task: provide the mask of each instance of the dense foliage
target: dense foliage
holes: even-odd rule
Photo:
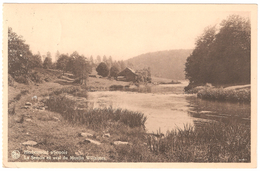
[[[22,75],[26,75],[35,67],[41,67],[42,65],[41,57],[38,55],[33,55],[29,48],[29,45],[25,44],[25,40],[23,40],[22,36],[18,36],[15,32],[13,32],[12,28],[9,27],[8,30],[8,73],[12,76],[14,77]]]
[[[110,76],[113,77],[117,77],[117,76],[119,72],[119,68],[116,66],[112,66],[110,69]]]
[[[104,77],[108,76],[109,74],[109,69],[107,65],[103,62],[101,62],[96,69],[96,70],[98,73],[98,75],[100,75]]]
[[[250,83],[250,70],[251,36],[251,31],[250,20],[247,18],[243,18],[237,15],[233,15],[222,21],[218,30],[216,26],[206,28],[203,34],[198,38],[196,42],[196,46],[192,53],[187,59],[185,66],[186,78],[189,79],[191,85],[196,85],[208,83],[217,84],[231,84],[246,83]]]
[[[50,69],[52,66],[52,59],[50,57],[46,57],[43,63],[43,67],[46,69]]]

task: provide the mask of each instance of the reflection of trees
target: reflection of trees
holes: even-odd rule
[[[224,122],[228,123],[231,122],[237,122],[242,123],[248,125],[250,125],[250,105],[244,104],[225,103],[223,102],[215,102],[199,99],[195,97],[194,97],[189,96],[185,97],[189,105],[188,106],[190,110],[189,109],[188,113],[190,117],[197,118],[193,120],[195,126],[200,126],[207,122],[211,121]]]

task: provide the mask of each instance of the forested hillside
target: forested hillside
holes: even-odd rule
[[[141,69],[150,67],[152,76],[166,78],[168,78],[176,80],[181,80],[185,79],[184,68],[185,68],[185,64],[187,57],[191,54],[192,50],[190,49],[181,49],[179,50],[175,50],[152,52],[144,54],[131,58],[126,61],[127,66],[132,68],[135,70],[139,70]]]

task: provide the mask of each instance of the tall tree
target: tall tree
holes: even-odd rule
[[[9,27],[8,30],[8,73],[14,76],[15,75],[20,75],[24,74],[26,75],[31,70],[32,64],[32,60],[31,62],[32,56],[32,54],[29,48],[29,45],[25,44],[25,40],[23,40],[22,36],[18,36],[15,32],[13,32],[12,28]]]
[[[55,61],[59,61],[58,60],[60,56],[60,51],[59,53],[58,49],[55,55]]]
[[[61,69],[63,72],[63,76],[64,74],[68,69],[67,65],[68,65],[69,60],[69,56],[65,55],[66,54],[61,54],[63,55],[60,55],[59,59],[57,61],[57,69]]]
[[[46,57],[43,63],[43,67],[46,69],[50,69],[52,66],[52,58],[48,57]]]
[[[209,57],[210,49],[214,40],[215,40],[216,28],[215,26],[211,27],[208,27],[205,29],[203,34],[199,37],[198,38],[196,42],[196,46],[194,50],[190,56],[187,59],[185,70],[186,74],[186,79],[189,79],[192,84],[195,84],[204,83],[208,82],[210,78],[211,72],[209,69],[211,65],[211,63]]]
[[[203,34],[199,38],[196,42],[196,46],[192,54],[188,57],[186,62],[185,67],[186,78],[189,79],[191,85],[210,83],[217,84],[229,84],[246,83],[250,83],[250,75],[251,41],[251,29],[250,20],[237,15],[230,15],[227,19],[222,21],[220,25],[220,29],[217,31],[215,27],[211,27],[205,30]]]
[[[107,58],[104,54],[103,59],[102,61],[106,63],[107,62]]]
[[[101,58],[98,54],[97,59],[97,64],[101,63]]]

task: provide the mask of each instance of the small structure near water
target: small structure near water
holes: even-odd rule
[[[127,67],[127,68],[120,72],[117,77],[117,81],[131,81],[133,82],[137,80],[138,73],[137,75],[134,70],[130,68]]]

